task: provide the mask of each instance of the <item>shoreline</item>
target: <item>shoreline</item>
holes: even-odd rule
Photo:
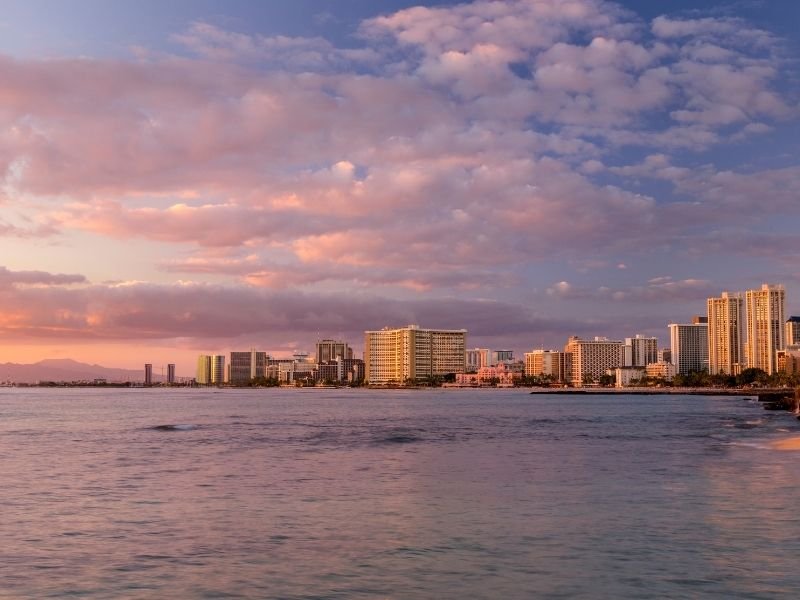
[[[787,393],[793,393],[793,389],[781,389],[765,388],[759,389],[745,388],[634,388],[533,388],[528,392],[533,395],[542,394],[596,395],[686,395],[709,396],[738,396],[757,397],[764,394]]]

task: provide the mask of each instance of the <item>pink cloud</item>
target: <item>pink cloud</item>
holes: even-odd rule
[[[738,40],[731,21],[655,19],[650,28],[616,4],[599,0],[479,1],[448,6],[402,10],[361,24],[361,50],[342,49],[323,39],[248,35],[197,22],[175,37],[190,56],[140,55],[136,60],[0,58],[0,190],[7,209],[27,217],[0,222],[0,235],[23,237],[91,233],[122,240],[140,238],[175,246],[180,255],[159,262],[165,272],[223,276],[263,293],[294,288],[399,288],[410,294],[488,292],[505,285],[521,296],[527,290],[523,271],[548,261],[593,259],[606,264],[675,240],[687,246],[701,242],[709,227],[746,215],[756,218],[796,213],[797,168],[756,173],[717,169],[685,154],[761,133],[797,113],[775,85],[787,73],[771,38],[753,30]],[[107,332],[113,336],[142,327],[153,314],[132,301],[130,311],[67,309],[52,331]],[[670,204],[637,190],[642,177],[671,182],[678,199]],[[620,148],[641,149],[642,158],[617,167],[607,156]],[[124,291],[100,287],[96,294],[127,304]],[[198,320],[174,318],[174,332],[192,330]],[[67,304],[81,301],[77,292],[63,296]],[[136,295],[143,298],[149,288],[133,285]],[[701,216],[705,228],[687,228]],[[199,295],[225,294],[199,287]]]

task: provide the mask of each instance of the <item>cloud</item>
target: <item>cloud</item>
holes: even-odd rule
[[[340,69],[354,66],[359,63],[369,64],[376,61],[378,55],[369,48],[359,49],[339,49],[323,38],[250,35],[225,30],[208,23],[194,21],[186,31],[172,36],[173,40],[195,54],[210,60],[223,62],[242,61],[257,63],[261,65],[268,64],[278,68],[293,70],[309,70],[314,71]],[[320,23],[331,19],[327,12],[314,16],[314,22]]]
[[[758,46],[769,48],[777,44],[774,36],[768,32],[751,26],[745,20],[729,17],[708,17],[693,19],[674,19],[667,16],[659,16],[652,20],[652,31],[657,37],[669,39],[682,38],[690,38],[694,40],[704,40],[709,39],[727,41],[735,40],[741,43],[743,41]]]
[[[476,297],[502,289],[520,298],[530,289],[523,272],[533,266],[591,260],[636,269],[631,256],[700,246],[710,231],[747,216],[757,226],[778,215],[797,215],[798,168],[752,170],[736,166],[716,167],[704,152],[765,133],[798,115],[781,84],[791,70],[773,36],[726,17],[679,20],[662,16],[647,24],[616,3],[599,0],[481,1],[406,9],[362,22],[354,50],[320,38],[247,35],[198,21],[174,37],[181,55],[139,54],[135,59],[17,59],[0,55],[0,182],[3,206],[29,218],[0,223],[0,235],[26,237],[88,232],[120,240],[139,238],[175,247],[176,256],[158,261],[163,271],[243,281],[260,293],[299,288],[316,293],[343,286],[397,288],[423,296],[458,292]],[[672,195],[663,194],[663,181],[672,185]],[[638,293],[619,287],[626,299]]]
[[[634,286],[623,288],[613,288],[605,286],[595,288],[576,286],[564,281],[554,284],[546,290],[547,295],[563,300],[599,300],[619,302],[639,303],[643,302],[654,303],[666,303],[678,301],[704,300],[715,293],[716,288],[710,281],[701,279],[691,279],[675,280],[668,276],[664,276],[651,279],[644,285]]]
[[[310,344],[321,332],[337,332],[359,342],[364,330],[411,323],[447,328],[467,328],[475,336],[512,336],[536,332],[562,335],[579,324],[540,317],[525,307],[497,301],[454,298],[399,300],[367,294],[361,295],[334,293],[314,294],[291,291],[274,292],[250,287],[186,283],[170,285],[129,282],[122,284],[93,285],[76,288],[36,287],[15,288],[0,295],[0,331],[8,339],[57,339],[81,341],[141,339],[159,340],[190,339],[199,346],[233,344],[242,339],[259,339],[273,343],[301,339]],[[18,274],[17,278],[37,278]]]
[[[0,267],[0,288],[19,285],[60,286],[87,283],[86,279],[83,275],[75,274],[53,274],[41,271],[12,271],[4,267]]]

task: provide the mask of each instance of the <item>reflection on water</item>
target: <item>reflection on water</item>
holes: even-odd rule
[[[796,560],[800,548],[800,522],[796,508],[800,470],[795,454],[770,449],[773,441],[798,434],[798,423],[788,414],[763,412],[755,402],[732,398],[531,396],[520,390],[387,391],[281,390],[211,392],[186,390],[9,390],[0,390],[0,503],[0,590],[12,597],[75,596],[85,598],[174,596],[179,597],[371,598],[690,597],[782,598],[800,589]]]

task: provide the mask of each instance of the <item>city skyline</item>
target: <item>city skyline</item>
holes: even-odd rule
[[[327,337],[360,343],[364,331],[416,322],[445,329],[467,328],[469,347],[560,348],[569,336],[656,336],[666,346],[668,323],[685,323],[722,290],[748,290],[768,280],[786,286],[786,317],[800,313],[795,231],[800,223],[798,72],[798,4],[791,2],[656,2],[565,0],[447,2],[361,1],[323,7],[309,0],[263,3],[209,1],[142,4],[136,9],[94,1],[53,3],[0,1],[0,282],[0,363],[67,357],[131,368],[175,363],[180,374],[192,373],[198,356],[254,347],[282,356]]]

